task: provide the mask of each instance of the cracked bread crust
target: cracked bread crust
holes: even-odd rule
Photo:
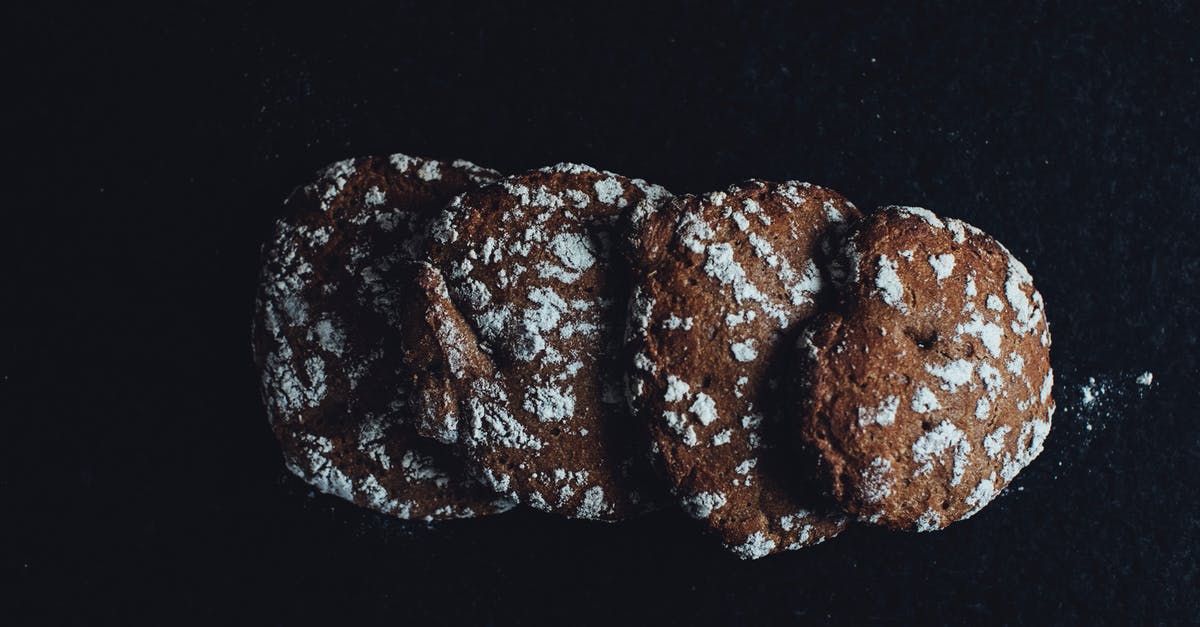
[[[622,215],[643,203],[653,203],[669,194],[658,186],[580,165],[562,164],[508,178],[455,198],[433,222],[430,267],[423,269],[424,298],[435,312],[425,321],[438,347],[407,352],[422,365],[416,400],[422,433],[458,446],[486,484],[502,494],[541,510],[578,518],[609,521],[636,515],[659,502],[660,483],[652,476],[645,436],[631,419],[620,390],[619,344],[628,290],[628,271],[612,253]]]
[[[630,361],[628,397],[639,418],[649,425],[658,459],[682,507],[721,538],[729,550],[747,559],[812,545],[840,533],[847,517],[825,500],[793,470],[792,437],[780,418],[784,407],[780,387],[791,364],[793,345],[801,325],[818,310],[825,282],[818,268],[822,241],[860,213],[848,200],[830,190],[805,183],[750,181],[705,196],[680,196],[653,209],[635,214],[628,244],[635,269],[634,291],[627,326]]]
[[[261,391],[273,431],[280,443],[288,469],[320,491],[399,518],[434,520],[480,515],[508,510],[513,504],[470,478],[448,447],[417,435],[406,407],[407,388],[397,384],[403,371],[399,330],[406,290],[394,271],[403,259],[423,255],[426,220],[452,196],[500,175],[463,161],[451,163],[399,155],[344,160],[327,167],[313,183],[296,189],[285,202],[285,213],[263,250],[261,278],[253,325],[253,352],[261,377]]]

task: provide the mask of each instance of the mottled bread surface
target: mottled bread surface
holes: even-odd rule
[[[455,445],[492,489],[538,509],[584,519],[617,520],[640,512],[655,501],[661,484],[652,477],[646,436],[630,416],[621,391],[620,342],[629,290],[628,270],[613,250],[622,216],[642,203],[653,203],[669,194],[658,186],[580,165],[561,164],[499,181],[456,197],[433,222],[430,266],[423,269],[424,299],[440,312],[426,321],[437,345],[409,352],[419,391],[415,400],[423,433]]]
[[[409,409],[400,327],[410,305],[408,279],[396,273],[405,259],[424,255],[427,219],[456,194],[497,178],[498,174],[461,161],[449,163],[397,154],[386,158],[358,158],[331,164],[314,183],[296,189],[285,202],[285,212],[263,250],[261,277],[253,324],[253,347],[268,415],[289,470],[319,490],[400,518],[432,520],[480,515],[509,509],[514,504],[471,478],[446,445],[418,436]]]
[[[992,237],[961,221],[941,218],[921,208],[886,207],[863,220],[849,237],[833,266],[841,290],[837,309],[815,321],[798,344],[802,361],[796,406],[800,439],[819,455],[823,484],[842,506],[862,520],[897,529],[934,530],[977,513],[1042,451],[1055,407],[1051,394],[1053,381],[1049,357],[1050,338],[1042,300],[1025,266]]]
[[[815,544],[840,532],[847,519],[793,470],[797,460],[790,432],[782,422],[784,390],[801,324],[817,312],[826,283],[819,268],[822,242],[860,214],[850,202],[831,190],[805,183],[750,181],[701,196],[681,196],[634,214],[628,245],[635,273],[628,325],[628,354],[631,358],[627,395],[639,419],[649,425],[656,454],[683,508],[717,534],[729,549],[747,559]]]

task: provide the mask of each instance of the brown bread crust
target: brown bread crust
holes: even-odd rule
[[[943,219],[920,208],[887,207],[864,219],[847,240],[835,266],[841,286],[839,309],[813,324],[798,346],[803,361],[797,422],[801,439],[820,455],[820,475],[833,498],[862,520],[897,529],[934,530],[977,513],[1041,452],[1055,406],[1051,396],[1050,339],[1042,300],[1024,266],[993,238],[959,220]]]

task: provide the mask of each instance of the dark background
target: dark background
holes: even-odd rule
[[[1135,623],[1200,621],[1200,396],[1197,392],[1200,270],[1200,15],[1189,3],[947,3],[933,7],[730,5],[722,9],[593,3],[544,9],[446,7],[394,1],[354,9],[334,3],[225,9],[168,3],[152,12],[71,7],[5,16],[5,178],[0,371],[3,611],[19,623],[180,622],[265,616],[273,623],[375,618],[395,624],[656,623],[673,624],[810,622]],[[806,179],[838,189],[864,208],[886,203],[918,204],[972,222],[997,236],[1027,263],[1048,305],[1060,410],[1044,454],[986,511],[941,533],[915,535],[860,528],[813,549],[748,563],[732,558],[677,512],[614,525],[572,522],[526,513],[432,527],[390,520],[319,495],[285,474],[258,398],[248,339],[258,248],[285,194],[325,163],[348,156],[397,152],[470,160],[510,172],[569,159],[652,180],[677,191],[704,192],[746,177]],[[1155,373],[1149,388],[1132,382],[1142,370]],[[1081,402],[1090,376],[1097,401]]]

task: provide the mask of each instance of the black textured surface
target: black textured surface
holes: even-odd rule
[[[1200,277],[1200,14],[1186,3],[1034,3],[1020,7],[948,3],[938,8],[783,8],[737,3],[726,10],[585,7],[521,14],[510,9],[424,8],[408,1],[361,9],[262,7],[222,12],[192,7],[154,13],[69,9],[7,17],[6,139],[18,166],[7,170],[3,311],[14,316],[0,351],[0,485],[5,496],[2,611],[29,623],[125,621],[165,623],[219,616],[275,615],[272,621],[372,617],[398,624],[662,621],[672,624],[810,622],[1167,623],[1200,621],[1200,416],[1196,383]],[[921,204],[992,232],[1027,263],[1048,304],[1060,409],[1044,455],[978,517],[937,534],[910,535],[859,528],[812,550],[746,563],[730,558],[680,514],[664,513],[620,525],[575,523],[524,513],[433,528],[390,521],[310,492],[285,475],[257,396],[248,345],[258,246],[286,193],[319,166],[340,157],[393,151],[466,159],[507,171],[571,159],[689,191],[705,191],[745,177],[800,178],[834,187],[865,208],[884,203]],[[1089,406],[1081,402],[1088,376],[1106,390]],[[1150,388],[1132,382],[1142,370],[1155,373]]]

